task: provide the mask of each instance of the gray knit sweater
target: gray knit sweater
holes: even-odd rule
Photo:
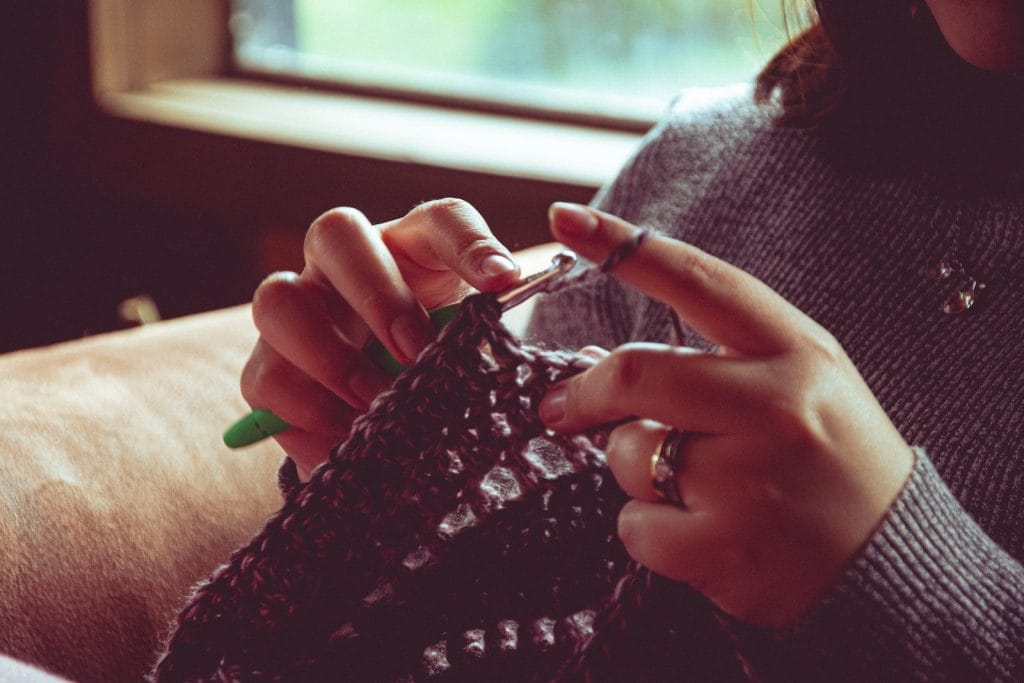
[[[782,632],[737,626],[740,648],[764,681],[1024,680],[1024,373],[1024,173],[1012,170],[997,182],[959,190],[921,164],[889,163],[882,149],[868,150],[874,164],[850,163],[816,133],[773,127],[770,108],[754,106],[746,96],[707,106],[680,98],[618,177],[597,199],[599,207],[633,222],[689,241],[758,277],[836,335],[906,440],[918,447],[918,461],[912,478],[867,546],[851,562],[838,583],[804,621]],[[666,309],[608,277],[595,284],[549,296],[538,303],[528,337],[574,347],[595,343],[611,348],[629,340],[664,341],[671,333]],[[987,284],[976,307],[962,317],[944,314],[939,307],[958,281],[936,279],[937,267],[955,245],[969,272]]]

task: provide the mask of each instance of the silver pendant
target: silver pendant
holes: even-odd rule
[[[985,284],[966,272],[962,263],[957,258],[946,258],[938,266],[937,279],[946,280],[956,276],[962,276],[960,285],[945,298],[940,309],[945,313],[951,315],[957,315],[965,313],[976,304],[981,290],[985,289]]]

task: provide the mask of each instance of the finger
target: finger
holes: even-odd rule
[[[313,470],[326,461],[340,440],[326,435],[312,433],[294,429],[290,429],[273,437],[296,464],[300,481],[308,481]]]
[[[616,480],[625,493],[632,498],[648,502],[659,502],[661,498],[654,488],[652,483],[651,460],[670,428],[656,421],[643,419],[629,422],[616,428],[610,433],[606,453],[607,464]]]
[[[609,355],[610,352],[602,347],[594,345],[589,345],[580,349],[579,353],[582,355],[597,361],[601,360]]]
[[[257,290],[253,300],[252,311],[254,321],[263,341],[290,363],[354,407],[364,410],[376,395],[388,385],[388,377],[338,333],[318,288],[292,273],[278,273],[267,278]]]
[[[292,426],[292,430],[319,434],[337,440],[347,435],[350,425],[359,412],[289,362],[263,341],[259,340],[242,372],[241,387],[243,397],[251,407],[269,410]]]
[[[405,216],[380,227],[383,238],[395,256],[410,282],[437,274],[454,275],[479,291],[496,291],[509,286],[518,279],[519,269],[513,256],[503,244],[495,238],[486,222],[471,204],[459,199],[447,198],[421,204]],[[439,301],[429,305],[436,306],[449,301]]]
[[[580,349],[574,363],[578,367],[582,369],[587,369],[593,367],[610,353],[599,346],[588,346]]]
[[[651,296],[673,307],[682,318],[709,340],[744,354],[769,355],[792,347],[793,339],[806,331],[810,320],[761,281],[739,269],[686,243],[657,234],[651,234],[638,249],[613,270],[616,276]],[[578,205],[557,203],[552,206],[550,216],[552,234],[561,242],[590,260],[600,263],[617,247],[631,239],[638,229],[621,219],[596,210]]]
[[[395,261],[382,239],[379,231],[358,210],[341,208],[328,211],[314,222],[307,233],[304,245],[307,267],[325,278],[342,296],[393,356],[405,364],[410,364],[424,347],[436,338],[436,332],[415,295],[403,278]]]
[[[631,343],[619,347],[592,367],[552,387],[539,405],[539,415],[548,426],[559,431],[570,432],[632,416],[643,416],[683,430],[712,434],[724,433],[759,421],[757,407],[767,402],[766,379],[759,370],[761,361],[721,356],[663,344]]]
[[[315,264],[307,263],[299,277],[306,288],[318,293],[326,308],[328,314],[335,327],[349,344],[356,348],[363,348],[372,337],[371,331],[366,323],[341,295],[323,273]]]
[[[702,559],[708,549],[702,531],[704,513],[686,511],[671,505],[634,500],[628,502],[621,511],[618,518],[618,534],[630,556],[639,563],[668,578],[693,584],[699,589],[703,581],[699,570]]]
[[[673,436],[682,441],[677,447],[675,487],[689,512],[707,509],[738,494],[739,482],[744,481],[752,468],[750,454],[756,452],[751,445],[734,436],[720,437],[688,432]],[[611,432],[606,450],[607,463],[620,487],[632,498],[645,502],[667,504],[653,486],[652,461],[671,429],[658,421],[644,419],[630,422],[620,426]]]

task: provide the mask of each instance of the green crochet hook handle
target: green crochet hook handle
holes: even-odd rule
[[[546,269],[524,278],[496,296],[504,311],[539,293],[552,291],[563,276],[568,274],[578,262],[575,253],[564,251],[552,256],[551,263]],[[288,429],[290,425],[270,411],[257,409],[239,420],[226,430],[223,436],[224,443],[230,448],[240,448],[252,444]],[[393,379],[406,369],[385,348],[378,340],[372,339],[362,350]],[[459,302],[431,310],[427,313],[438,332],[454,319],[459,309]]]
[[[269,410],[256,409],[230,426],[223,434],[223,442],[230,448],[235,449],[245,447],[282,432],[290,427],[288,423]],[[364,353],[377,365],[392,378],[396,377],[407,368],[394,358],[379,340],[373,337],[363,349]],[[455,318],[459,307],[458,302],[434,309],[428,312],[429,317],[435,328],[440,331]]]

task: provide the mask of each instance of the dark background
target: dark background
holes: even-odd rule
[[[325,209],[342,204],[359,207],[374,221],[396,217],[424,199],[459,195],[475,204],[510,248],[521,248],[545,240],[544,214],[551,200],[588,201],[593,188],[485,175],[298,149],[118,119],[101,112],[92,102],[86,2],[36,0],[4,3],[0,9],[0,78],[4,92],[0,136],[3,152],[0,169],[0,352],[55,342],[123,327],[116,314],[119,301],[145,292],[154,298],[165,318],[246,302],[262,277],[276,268],[301,268],[301,239],[309,223]]]

